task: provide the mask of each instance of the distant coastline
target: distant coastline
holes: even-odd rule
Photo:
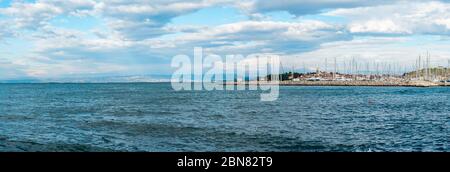
[[[9,83],[16,84],[36,84],[43,83],[41,84],[48,83],[63,83],[61,84],[68,83],[159,83],[170,82],[170,75],[125,75],[121,76],[97,76],[85,77],[81,76],[73,77],[48,78],[28,78],[10,79],[6,79],[0,80],[0,84],[5,84]]]

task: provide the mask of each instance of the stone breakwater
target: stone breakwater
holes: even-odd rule
[[[386,86],[395,87],[393,86],[400,87],[425,87],[446,86],[450,86],[450,83],[444,84],[446,83],[440,83],[425,81],[281,81],[280,80],[279,85],[284,86]],[[274,84],[274,83],[262,81],[256,82],[258,81],[250,81],[248,82],[228,82],[224,84],[229,85],[239,85],[243,84],[247,85],[247,84],[251,85],[258,84],[263,85],[267,85]]]

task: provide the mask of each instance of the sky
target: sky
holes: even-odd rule
[[[174,70],[170,65],[172,57],[179,54],[192,55],[194,47],[203,47],[205,54],[212,53],[220,55],[235,54],[271,53],[280,55],[284,66],[290,69],[301,70],[302,66],[323,68],[336,58],[339,64],[354,58],[368,63],[387,62],[412,67],[419,55],[430,53],[432,66],[446,66],[450,55],[450,1],[446,0],[437,1],[417,0],[285,0],[272,1],[266,0],[245,0],[241,1],[225,0],[32,0],[0,0],[0,80],[30,78],[53,78],[126,75],[170,75]]]

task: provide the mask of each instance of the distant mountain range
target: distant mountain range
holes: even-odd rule
[[[72,77],[50,78],[31,78],[11,79],[0,80],[0,83],[121,83],[144,82],[170,82],[171,75],[130,75],[128,76],[105,76],[83,77]]]

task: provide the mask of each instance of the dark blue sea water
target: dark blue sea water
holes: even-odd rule
[[[0,151],[450,151],[450,88],[357,87],[281,87],[281,94],[278,101],[261,103],[258,91],[173,91],[169,83],[135,83],[133,84],[0,84]]]

